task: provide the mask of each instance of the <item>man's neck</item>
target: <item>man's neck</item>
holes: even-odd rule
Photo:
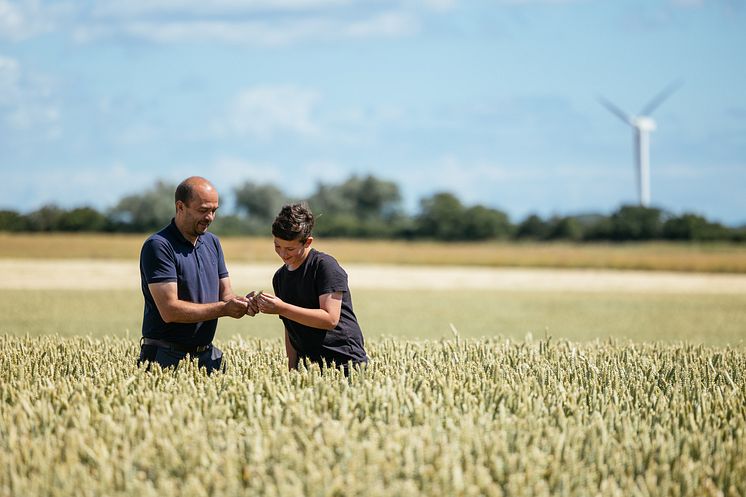
[[[175,224],[178,230],[186,240],[190,242],[193,246],[196,246],[199,236],[194,236],[187,233],[182,227],[178,221],[175,221]]]

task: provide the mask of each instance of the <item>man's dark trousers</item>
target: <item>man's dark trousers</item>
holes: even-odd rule
[[[186,359],[191,360],[198,357],[198,364],[199,368],[206,368],[208,374],[221,369],[223,352],[212,344],[205,350],[199,353],[192,353],[175,350],[172,348],[155,345],[150,345],[142,344],[138,364],[147,361],[153,363],[158,363],[163,369],[177,365],[180,361]]]

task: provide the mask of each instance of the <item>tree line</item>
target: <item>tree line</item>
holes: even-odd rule
[[[317,217],[315,233],[327,237],[382,239],[427,239],[444,241],[523,240],[550,241],[636,241],[657,240],[746,242],[746,227],[733,228],[711,221],[695,213],[673,214],[662,209],[627,205],[622,206],[610,215],[592,214],[542,218],[534,213],[514,225],[504,211],[482,205],[466,205],[452,193],[440,192],[421,199],[418,212],[409,215],[404,211],[400,190],[395,183],[370,176],[352,176],[338,184],[318,183],[314,192],[305,200]],[[148,190],[123,197],[111,208],[103,211],[87,206],[65,209],[55,205],[46,205],[32,212],[24,214],[11,210],[0,210],[0,232],[122,232],[143,233],[157,231],[173,217],[175,184],[159,181]],[[221,235],[269,235],[271,222],[283,204],[297,200],[288,195],[275,185],[255,183],[248,181],[232,189],[235,207],[231,212],[219,214],[210,230]]]

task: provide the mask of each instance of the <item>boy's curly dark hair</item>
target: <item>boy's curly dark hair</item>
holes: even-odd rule
[[[275,219],[272,225],[272,234],[278,238],[289,241],[298,240],[304,244],[311,234],[314,224],[314,215],[306,205],[299,203],[292,204],[283,206],[280,212]]]

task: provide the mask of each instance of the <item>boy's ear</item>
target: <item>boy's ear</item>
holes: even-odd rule
[[[309,248],[313,241],[313,237],[311,236],[309,236],[306,241],[304,245],[305,248]]]

